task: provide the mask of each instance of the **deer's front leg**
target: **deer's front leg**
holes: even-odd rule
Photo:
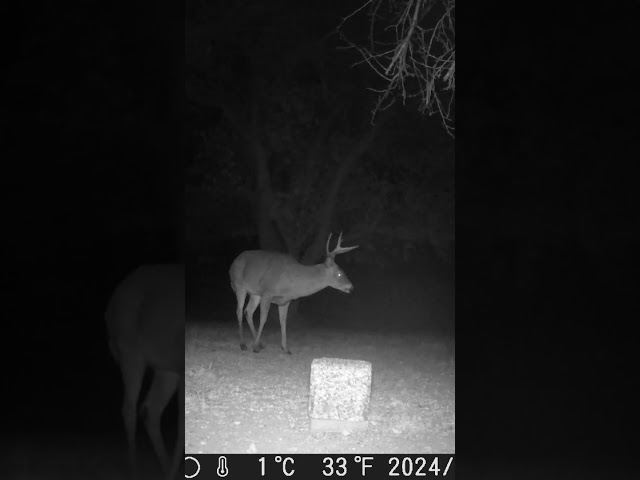
[[[281,328],[281,345],[284,352],[288,354],[291,354],[287,347],[286,330],[286,326],[287,316],[288,310],[290,303],[278,307],[279,311],[279,315]]]

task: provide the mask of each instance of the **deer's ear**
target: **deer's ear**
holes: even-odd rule
[[[324,263],[325,267],[329,268],[330,267],[334,265],[334,263],[335,263],[333,258],[329,256],[327,256]]]

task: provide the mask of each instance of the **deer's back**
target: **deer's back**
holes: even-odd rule
[[[246,289],[249,293],[261,296],[265,293],[274,292],[282,282],[286,280],[289,274],[301,265],[291,256],[284,253],[255,250],[242,252],[235,260],[231,266],[230,271],[230,278],[232,286],[234,289],[238,286]]]

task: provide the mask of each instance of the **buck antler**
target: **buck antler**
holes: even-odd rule
[[[354,249],[359,247],[358,246],[346,247],[341,247],[342,233],[341,231],[335,250],[329,252],[329,245],[332,234],[331,232],[327,240],[326,249],[327,257],[335,258],[335,255],[345,253]]]

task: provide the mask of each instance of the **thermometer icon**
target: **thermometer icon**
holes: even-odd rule
[[[219,477],[226,477],[228,474],[227,461],[226,457],[220,455],[219,459],[217,471],[216,471]]]

